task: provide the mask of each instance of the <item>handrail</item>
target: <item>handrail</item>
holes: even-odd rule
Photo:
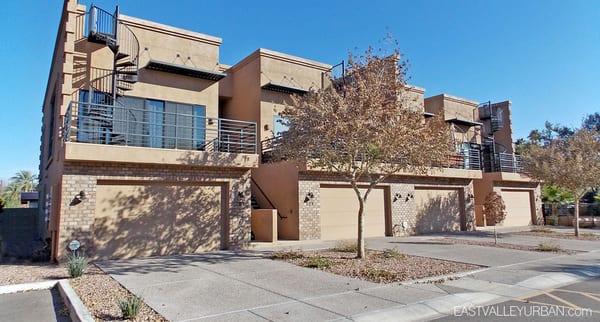
[[[289,217],[281,215],[278,209],[272,202],[265,193],[260,186],[255,180],[253,177],[250,177],[252,182],[258,189],[262,195],[267,201],[272,209],[276,209],[277,210],[277,214],[280,219],[285,219]]]

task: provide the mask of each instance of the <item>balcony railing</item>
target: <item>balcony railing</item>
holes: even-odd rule
[[[257,154],[257,132],[256,123],[218,118],[212,118],[194,114],[192,110],[188,113],[160,111],[115,105],[110,105],[76,102],[71,102],[65,115],[63,131],[63,137],[65,141],[100,144],[203,151],[212,152],[223,152]]]
[[[476,148],[470,148],[468,149],[464,149],[457,153],[453,153],[448,157],[448,161],[443,164],[439,165],[439,167],[446,168],[451,168],[473,170],[482,170],[481,150]],[[282,141],[282,136],[272,138],[261,141],[261,158],[262,162],[268,162],[272,160],[274,148]],[[316,158],[318,157],[318,153],[316,152],[311,155]]]
[[[509,153],[498,153],[494,154],[490,153],[484,153],[484,168],[486,172],[503,172],[520,173],[524,173],[524,168],[522,159],[520,155],[513,154]]]

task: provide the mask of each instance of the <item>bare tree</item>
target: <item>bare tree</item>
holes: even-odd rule
[[[583,128],[575,131],[573,135],[566,137],[554,137],[547,145],[532,145],[525,150],[524,159],[527,172],[534,178],[556,186],[573,194],[575,202],[575,235],[579,237],[579,201],[587,192],[600,185],[600,132]]]
[[[483,207],[483,212],[487,223],[492,223],[494,226],[494,241],[497,245],[497,225],[503,222],[506,217],[506,209],[505,204],[500,194],[496,192],[492,191],[486,197]]]
[[[351,185],[358,201],[358,236],[357,258],[365,257],[363,228],[366,202],[373,188],[392,175],[406,172],[424,174],[434,166],[444,165],[452,148],[451,138],[448,126],[438,116],[424,120],[422,107],[417,107],[406,82],[406,65],[397,49],[390,55],[377,54],[370,47],[363,56],[350,55],[346,78],[342,80],[332,80],[332,85],[294,98],[292,105],[286,107],[283,113],[284,125],[288,127],[279,144],[275,145],[274,154],[276,159],[296,160],[323,171],[334,172]]]

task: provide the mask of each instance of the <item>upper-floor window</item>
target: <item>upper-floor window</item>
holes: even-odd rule
[[[274,115],[273,120],[273,132],[275,137],[279,136],[284,132],[288,131],[288,126],[283,123],[283,122],[287,121],[285,120],[287,119],[279,115]]]
[[[207,143],[206,137],[207,125],[210,125],[206,117],[206,108],[202,105],[185,104],[166,101],[133,97],[119,97],[114,105],[107,104],[106,93],[96,92],[91,98],[88,91],[80,91],[80,97],[77,138],[79,142],[150,147],[159,148],[205,150]],[[93,104],[84,104],[88,102]]]

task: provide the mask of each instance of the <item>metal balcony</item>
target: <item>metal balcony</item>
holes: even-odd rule
[[[520,155],[513,154],[509,153],[484,153],[484,168],[485,172],[503,172],[520,173],[524,173],[524,168],[522,159]]]
[[[473,147],[472,148],[464,149],[458,152],[450,154],[447,161],[438,166],[442,168],[450,168],[472,170],[482,170],[482,166],[481,149]],[[278,136],[261,141],[261,160],[263,163],[273,161],[273,150],[281,143],[282,137]],[[318,158],[318,152],[311,153],[311,157]]]
[[[149,110],[124,106],[75,102],[71,102],[65,115],[63,131],[64,141],[99,144],[146,147],[153,148],[173,149],[254,154],[257,153],[257,123],[218,118],[213,118],[191,114]]]

